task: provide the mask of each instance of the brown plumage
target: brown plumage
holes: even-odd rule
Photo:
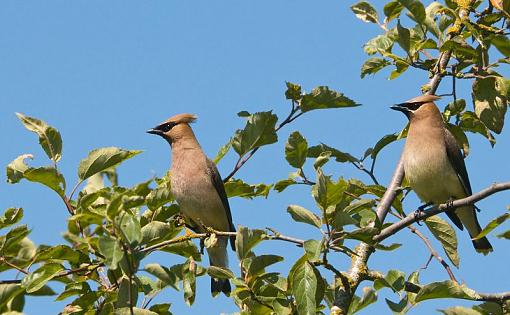
[[[405,175],[413,189],[422,201],[428,203],[441,204],[453,199],[463,198],[471,195],[472,191],[464,161],[460,148],[454,137],[446,127],[439,110],[434,103],[439,97],[432,95],[423,95],[392,107],[392,109],[403,112],[409,119],[410,125],[403,154]],[[475,207],[472,205],[445,212],[460,230],[466,227],[472,239],[480,233],[481,228],[476,215]],[[472,241],[476,250],[484,254],[492,251],[492,247],[486,237]]]
[[[179,114],[174,116],[152,129],[148,130],[149,133],[161,136],[171,145],[172,153],[172,165],[170,171],[171,191],[190,227],[197,232],[206,232],[204,227],[209,227],[219,231],[236,232],[232,220],[230,208],[221,177],[214,163],[208,159],[202,150],[189,124],[196,120],[196,116],[191,114]],[[207,249],[211,265],[228,268],[227,249],[228,237],[218,236],[216,245]],[[228,295],[231,289],[228,279],[219,279],[211,278],[211,291],[214,297],[218,292],[223,292]],[[233,250],[235,238],[230,237],[231,245]]]

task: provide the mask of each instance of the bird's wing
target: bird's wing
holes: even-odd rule
[[[466,196],[470,196],[472,193],[471,187],[463,156],[459,146],[454,136],[449,130],[445,128],[445,135],[446,149],[448,158],[456,173],[464,189]]]
[[[453,167],[462,186],[467,197],[472,194],[471,186],[469,180],[463,156],[459,146],[455,138],[451,132],[445,127],[445,136],[446,152],[450,163]],[[460,219],[454,211],[445,211],[448,216],[459,229],[463,230],[463,225]],[[474,207],[473,210],[474,213]]]
[[[208,172],[211,178],[212,183],[216,190],[221,200],[225,210],[228,221],[228,224],[230,228],[230,232],[235,232],[236,230],[233,224],[231,212],[227,196],[222,179],[217,169],[215,164],[211,160],[207,159],[207,166]],[[231,236],[230,241],[232,249],[235,250],[235,236]]]

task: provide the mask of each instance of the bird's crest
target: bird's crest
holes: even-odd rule
[[[406,101],[405,103],[424,103],[433,102],[440,99],[440,97],[435,95],[425,94],[426,95],[421,95]]]
[[[196,115],[187,113],[181,113],[183,114],[178,114],[168,119],[166,122],[171,122],[176,124],[185,123],[194,123],[192,122],[196,121],[197,117]]]

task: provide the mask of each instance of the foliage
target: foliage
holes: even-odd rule
[[[378,154],[389,144],[405,136],[405,129],[383,137],[359,157],[322,143],[310,145],[301,131],[293,131],[287,140],[283,157],[294,171],[290,176],[275,183],[251,184],[233,176],[258,149],[280,141],[277,131],[308,112],[320,109],[340,109],[360,106],[348,96],[322,85],[307,93],[297,84],[288,82],[285,96],[291,106],[289,115],[282,120],[272,111],[252,113],[243,111],[237,114],[247,121],[219,151],[216,163],[233,148],[239,158],[232,173],[224,179],[227,196],[247,198],[266,197],[271,193],[286,193],[291,185],[307,185],[316,204],[312,210],[291,203],[287,209],[291,219],[315,229],[315,238],[306,240],[283,236],[273,229],[259,230],[240,225],[236,234],[235,248],[241,269],[238,275],[228,269],[203,266],[200,247],[192,239],[205,239],[206,247],[221,231],[204,234],[184,234],[184,223],[169,191],[169,180],[165,177],[151,179],[130,187],[119,186],[116,179],[116,167],[142,152],[112,147],[95,149],[79,162],[77,183],[69,191],[66,178],[57,167],[62,155],[62,139],[58,130],[39,119],[21,114],[16,115],[27,129],[37,134],[40,144],[50,161],[50,166],[30,167],[31,154],[22,154],[6,166],[7,182],[14,184],[24,179],[44,185],[56,193],[69,213],[68,228],[64,236],[66,243],[54,246],[36,245],[28,237],[31,231],[20,222],[25,211],[20,208],[8,208],[0,218],[0,273],[15,269],[23,278],[0,282],[0,312],[22,312],[26,295],[50,295],[69,302],[61,314],[171,314],[170,303],[151,304],[152,298],[167,289],[182,291],[185,302],[191,306],[197,296],[196,277],[211,276],[230,280],[233,285],[231,297],[243,314],[315,314],[333,310],[341,291],[345,291],[345,273],[329,263],[328,257],[339,254],[344,259],[355,258],[356,248],[348,248],[346,240],[355,240],[380,251],[398,250],[400,244],[385,245],[372,239],[389,223],[379,221],[375,208],[387,189],[378,183],[374,169]],[[457,1],[433,2],[427,6],[416,0],[394,0],[386,3],[381,12],[365,0],[352,5],[351,9],[360,20],[380,26],[382,33],[367,42],[363,50],[370,56],[361,67],[361,77],[393,67],[388,77],[392,80],[413,69],[453,80],[472,80],[472,108],[467,106],[466,98],[457,98],[456,90],[443,113],[445,120],[467,155],[469,148],[466,132],[480,134],[494,144],[495,138],[502,130],[510,92],[510,81],[498,73],[498,67],[510,62],[510,52],[507,28],[499,26],[509,13],[508,3],[484,8],[481,1]],[[367,265],[363,276],[372,283],[358,292],[356,283],[344,310],[349,314],[353,314],[376,302],[379,289],[388,289],[399,294],[399,301],[385,300],[392,313],[403,314],[422,301],[440,298],[484,300],[484,296],[451,280],[420,285],[419,270],[408,275],[398,270],[390,270],[385,275],[369,271]],[[278,239],[300,244],[304,252],[287,273],[273,272],[271,267],[286,258],[273,254],[256,254],[255,249],[259,243]],[[431,217],[425,223],[456,267],[460,265],[455,232],[449,223],[437,217]],[[324,168],[327,163],[348,163],[370,176],[371,183],[326,174]],[[445,314],[500,314],[508,302],[485,302],[470,309],[458,307],[441,310]],[[158,250],[183,257],[181,263],[171,266],[144,262],[147,257]],[[479,237],[486,235],[510,218],[507,212],[489,222]],[[391,204],[397,216],[404,215],[402,201],[405,196],[401,190]],[[439,62],[444,54],[450,54],[446,67]],[[430,83],[423,86],[424,92],[438,88]],[[55,292],[53,282],[64,284],[62,290]],[[313,181],[305,173],[305,169],[313,169]],[[507,231],[497,236],[510,239]],[[103,178],[108,178],[111,184],[106,186]]]

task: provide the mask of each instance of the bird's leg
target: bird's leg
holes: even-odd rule
[[[202,238],[200,238],[200,251],[201,255],[205,255],[204,254],[205,240]]]
[[[453,206],[453,201],[456,200],[452,197],[450,197],[446,202],[446,208],[447,210],[445,211],[450,211],[454,209]]]
[[[420,220],[419,219],[422,213],[423,212],[424,212],[427,207],[433,204],[432,202],[429,202],[422,205],[414,212],[414,216],[417,224],[421,226]]]

